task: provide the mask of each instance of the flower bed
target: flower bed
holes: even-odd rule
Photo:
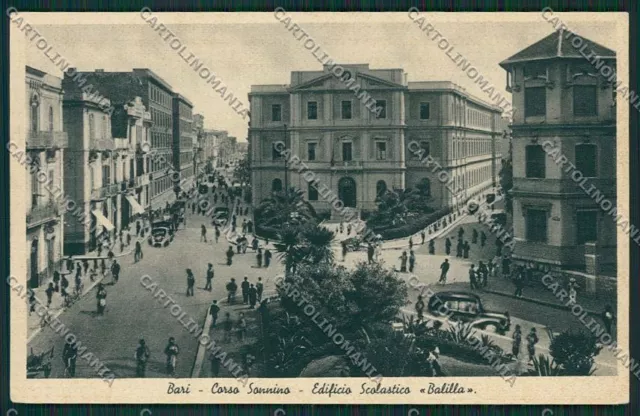
[[[376,228],[375,226],[372,230],[375,234],[380,234],[384,240],[388,240],[407,237],[418,233],[436,221],[452,212],[451,208],[447,207],[432,213],[421,215],[412,219],[407,223],[397,226],[385,226]]]

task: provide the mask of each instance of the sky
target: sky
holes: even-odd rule
[[[246,141],[249,121],[240,117],[192,68],[139,16],[132,24],[42,24],[34,25],[51,46],[81,71],[100,69],[107,71],[128,71],[134,68],[150,68],[194,104],[194,113],[203,114],[205,128],[227,130],[240,141]],[[253,20],[246,23],[230,22],[204,24],[196,18],[191,24],[166,24],[187,49],[208,66],[246,108],[251,85],[262,84],[290,84],[290,71],[309,70],[320,71],[323,65],[270,13],[263,13],[259,21]],[[368,63],[371,69],[402,68],[407,72],[409,81],[451,81],[467,89],[469,93],[486,101],[490,98],[431,40],[403,13],[398,13],[391,19],[369,18],[360,12],[352,18],[344,13],[336,19],[323,12],[323,18],[316,20],[292,14],[292,18],[334,61],[344,64]],[[535,12],[529,22],[518,22],[494,16],[483,22],[461,20],[433,23],[436,28],[455,50],[476,66],[482,76],[508,97],[505,87],[505,73],[498,63],[553,32],[553,27]],[[612,49],[610,23],[598,21],[583,22],[562,18],[578,34]],[[63,73],[35,44],[26,42],[26,64],[60,77]],[[159,21],[163,21],[163,14],[158,14]]]

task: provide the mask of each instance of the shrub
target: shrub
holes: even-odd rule
[[[550,353],[556,363],[562,367],[564,375],[573,376],[587,376],[593,374],[594,368],[594,358],[600,351],[602,347],[597,346],[597,339],[593,335],[582,332],[570,332],[566,331],[552,338],[550,349]]]
[[[451,208],[447,207],[435,212],[418,216],[411,219],[406,223],[399,226],[384,225],[376,227],[375,224],[372,228],[373,233],[381,235],[384,240],[403,238],[418,233],[437,220],[451,213]]]

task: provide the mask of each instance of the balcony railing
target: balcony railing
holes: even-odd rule
[[[346,169],[350,170],[354,169],[355,170],[359,170],[363,169],[363,162],[361,161],[355,161],[351,160],[353,161],[334,161],[331,167],[332,169],[337,170],[342,170]]]
[[[34,206],[27,214],[26,218],[28,226],[33,226],[53,220],[57,218],[59,214],[58,206],[52,203],[47,204],[42,206]]]
[[[121,186],[120,182],[115,184],[111,184],[92,191],[91,196],[92,200],[101,200],[117,195],[121,190]]]
[[[46,149],[54,147],[63,148],[68,147],[68,136],[66,132],[56,131],[29,131],[27,138],[27,149]]]

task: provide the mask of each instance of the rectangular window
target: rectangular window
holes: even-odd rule
[[[344,119],[351,119],[352,117],[352,105],[351,101],[342,101],[341,104],[341,118]]]
[[[546,155],[542,146],[538,145],[531,145],[526,147],[525,155],[526,159],[526,178],[545,178],[546,159]]]
[[[317,143],[308,143],[307,148],[307,159],[310,161],[315,161],[316,159],[316,149]]]
[[[352,159],[352,143],[350,142],[343,142],[342,145],[342,160],[345,161],[351,161]]]
[[[376,101],[376,118],[381,119],[386,119],[386,100],[380,100]]]
[[[546,116],[546,87],[529,87],[525,89],[525,117],[538,116]]]
[[[420,119],[425,120],[430,118],[430,107],[429,103],[423,102],[421,102],[420,105]]]
[[[588,177],[597,177],[597,146],[593,144],[580,144],[575,146],[576,163],[575,163],[577,171],[581,172],[583,176]]]
[[[527,64],[524,68],[524,75],[525,79],[528,78],[539,78],[537,77],[546,78],[547,76],[547,72],[545,64],[538,64],[533,63]]]
[[[281,121],[281,105],[279,104],[276,104],[272,105],[272,121]]]
[[[526,214],[526,237],[528,241],[537,242],[547,242],[547,211],[540,209],[527,209]]]
[[[108,166],[103,166],[102,169],[102,186],[105,187],[110,184],[110,167]]]
[[[597,99],[596,86],[577,85],[573,87],[573,112],[575,116],[593,116],[597,114]]]
[[[576,242],[579,246],[588,242],[592,242],[597,241],[597,224],[598,218],[597,211],[593,210],[580,210],[576,212],[576,229],[577,233],[576,238]]]
[[[387,156],[386,149],[386,142],[382,141],[378,141],[377,143],[376,141],[376,159],[379,160],[386,160]]]
[[[317,114],[317,102],[313,101],[309,101],[307,104],[307,119],[312,120],[316,120],[318,115]]]
[[[318,190],[314,187],[312,183],[309,183],[308,186],[308,200],[311,201],[317,201],[318,199]]]

